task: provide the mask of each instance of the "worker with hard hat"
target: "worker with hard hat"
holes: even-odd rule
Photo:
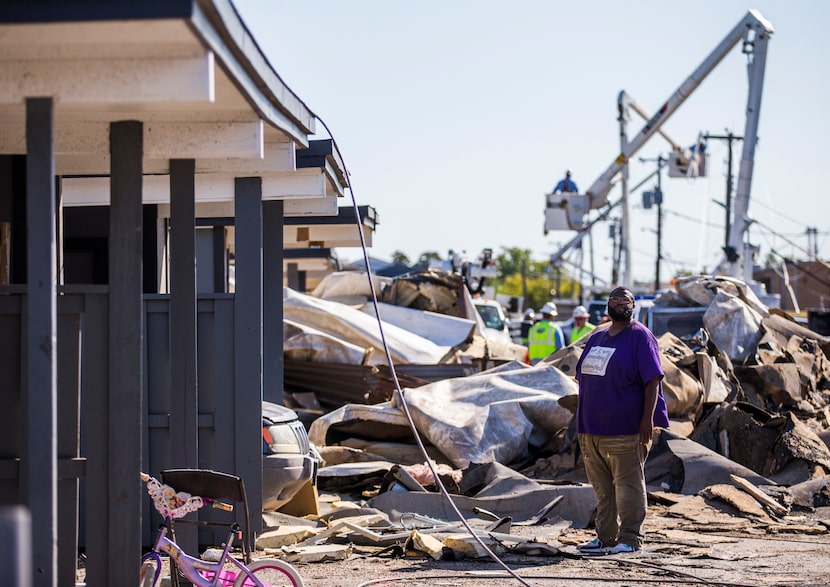
[[[524,312],[522,321],[520,327],[520,332],[521,344],[528,347],[528,338],[530,330],[535,323],[535,311],[531,308],[527,308]]]
[[[564,336],[560,327],[554,323],[554,319],[558,314],[556,306],[553,302],[547,302],[540,310],[542,317],[530,330],[528,338],[528,358],[531,364],[535,364],[564,346]]]
[[[588,322],[589,313],[585,307],[579,304],[574,310],[572,314],[574,325],[571,334],[571,344],[577,341],[594,330],[596,326]]]

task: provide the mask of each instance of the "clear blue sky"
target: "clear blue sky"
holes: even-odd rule
[[[569,168],[584,192],[620,152],[616,97],[623,89],[651,114],[665,102],[751,7],[760,11],[776,28],[769,46],[749,214],[783,237],[757,226],[750,230],[751,241],[760,246],[762,259],[772,250],[798,259],[807,256],[787,240],[807,249],[806,227],[818,228],[819,257],[830,258],[830,199],[827,194],[830,58],[827,41],[830,3],[823,0],[757,1],[750,4],[729,0],[670,3],[661,0],[569,2],[559,1],[423,0],[408,3],[383,0],[235,0],[235,6],[279,76],[331,130],[347,164],[358,205],[375,206],[380,220],[369,255],[388,259],[395,249],[415,260],[424,251],[464,250],[473,258],[484,248],[518,247],[531,250],[534,259],[545,260],[574,234],[563,230],[544,235],[544,196]],[[709,178],[693,181],[664,178],[663,280],[680,270],[712,270],[721,257],[725,212],[711,200],[724,201],[727,151],[724,141],[709,141]],[[700,132],[743,134],[747,93],[746,59],[738,45],[662,128],[679,143],[691,145]],[[654,281],[656,211],[639,209],[640,193],[632,194],[632,274],[636,281]],[[593,235],[595,273],[609,280],[611,247],[607,223],[599,223]],[[668,144],[657,135],[637,155],[651,159],[668,152]],[[629,185],[637,185],[656,165],[633,161]],[[356,249],[340,249],[340,257],[350,261],[361,257]],[[628,128],[631,137],[643,126],[637,116]],[[740,143],[735,146],[733,171],[737,179]],[[328,136],[321,124],[316,139]],[[586,240],[585,267],[590,266]]]

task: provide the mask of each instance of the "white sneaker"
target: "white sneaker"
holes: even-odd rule
[[[607,554],[611,554],[630,553],[637,552],[639,549],[624,543],[619,543],[611,548],[607,550]]]

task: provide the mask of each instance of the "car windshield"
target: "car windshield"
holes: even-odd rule
[[[503,322],[496,307],[483,305],[477,305],[476,307],[487,328],[502,329],[503,327]]]

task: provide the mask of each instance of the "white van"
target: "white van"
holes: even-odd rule
[[[483,298],[473,298],[473,304],[484,322],[485,330],[485,335],[487,338],[501,342],[512,343],[509,330],[509,321],[504,312],[503,308],[499,302],[494,300]]]

